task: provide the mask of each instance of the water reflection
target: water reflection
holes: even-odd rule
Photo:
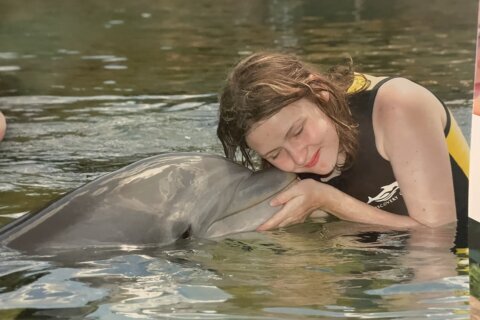
[[[453,243],[449,229],[419,237],[414,234],[338,221],[324,222],[317,221],[274,232],[242,234],[216,242],[198,240],[186,242],[167,248],[143,248],[105,249],[85,255],[86,260],[70,260],[72,252],[61,252],[56,256],[25,260],[21,255],[3,252],[0,300],[4,308],[26,308],[24,315],[59,316],[68,308],[72,314],[83,314],[87,318],[114,318],[147,316],[187,319],[195,315],[201,319],[230,318],[239,313],[249,319],[274,318],[282,315],[293,315],[298,319],[310,316],[349,318],[402,318],[464,319],[468,313],[468,276],[465,270],[457,270],[458,258],[447,250]],[[55,260],[55,264],[44,261]]]

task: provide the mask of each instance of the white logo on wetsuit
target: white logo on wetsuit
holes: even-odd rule
[[[397,192],[399,189],[398,182],[396,181],[388,185],[381,187],[382,191],[379,194],[372,198],[373,197],[368,197],[368,202],[366,203],[370,204],[374,202],[378,203],[380,205],[375,205],[379,208],[383,207],[389,204],[398,199],[398,196],[395,196]]]

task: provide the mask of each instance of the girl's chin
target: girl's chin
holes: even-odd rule
[[[323,177],[327,177],[331,175],[335,170],[335,165],[331,166],[326,166],[315,168],[311,168],[313,169],[308,172],[313,173],[319,175]]]

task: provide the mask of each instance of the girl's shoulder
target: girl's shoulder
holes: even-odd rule
[[[383,87],[384,83],[389,83],[389,86],[397,87],[398,88],[403,86],[408,85],[408,82],[413,83],[408,80],[404,78],[398,77],[377,76],[369,75],[371,74],[359,73],[355,72],[352,83],[348,89],[347,94],[354,94],[366,91],[370,91],[374,89],[378,89],[380,85]]]
[[[374,101],[372,118],[375,135],[378,145],[384,145],[383,140],[391,131],[401,132],[398,127],[404,128],[404,130],[421,132],[423,127],[428,127],[431,123],[436,123],[442,134],[447,122],[447,116],[445,108],[442,103],[434,94],[424,87],[408,79],[399,77],[386,81],[379,87]],[[384,149],[379,146],[379,152],[385,157]]]
[[[389,87],[395,91],[402,89],[406,89],[413,90],[421,88],[426,91],[426,89],[420,85],[412,81],[402,77],[380,76],[374,76],[369,74],[363,73],[354,73],[354,79],[353,84],[349,90],[352,91],[354,87],[362,87],[362,90],[372,90],[376,88],[380,85],[382,87]]]
[[[367,74],[363,74],[369,83],[367,90],[373,90],[374,88],[381,89],[377,86],[381,86],[382,91],[386,91],[390,94],[393,94],[397,92],[403,92],[404,90],[408,90],[412,93],[419,90],[426,90],[425,88],[418,84],[406,78],[400,77],[375,76]]]
[[[360,90],[365,92],[374,91],[375,97],[373,107],[374,118],[373,121],[376,122],[375,115],[397,117],[402,114],[406,115],[418,113],[422,109],[426,108],[433,115],[440,115],[443,119],[445,111],[441,101],[431,92],[421,85],[406,78],[400,77],[375,76],[367,74],[356,73],[355,77],[361,80],[354,80],[354,85],[356,81],[358,88],[360,82],[364,89]]]
[[[375,99],[375,105],[379,107],[386,106],[401,106],[404,108],[418,108],[423,105],[427,107],[430,106],[441,106],[440,100],[429,90],[417,83],[405,78],[397,77],[388,79],[387,77],[372,77],[371,83],[369,90],[376,88],[378,90]]]

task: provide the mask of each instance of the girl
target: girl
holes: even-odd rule
[[[273,53],[256,53],[239,62],[231,72],[220,98],[219,122],[217,132],[228,158],[241,161],[245,165],[253,168],[254,153],[261,157],[263,166],[273,165],[280,170],[297,173],[301,181],[275,197],[270,204],[274,206],[283,206],[277,214],[257,229],[266,230],[304,221],[312,211],[320,209],[345,220],[398,227],[411,227],[420,226],[437,227],[459,220],[459,224],[465,224],[467,213],[468,161],[468,146],[452,115],[438,98],[422,86],[403,78],[386,78],[354,73],[351,67],[337,67],[325,76],[293,55]]]

